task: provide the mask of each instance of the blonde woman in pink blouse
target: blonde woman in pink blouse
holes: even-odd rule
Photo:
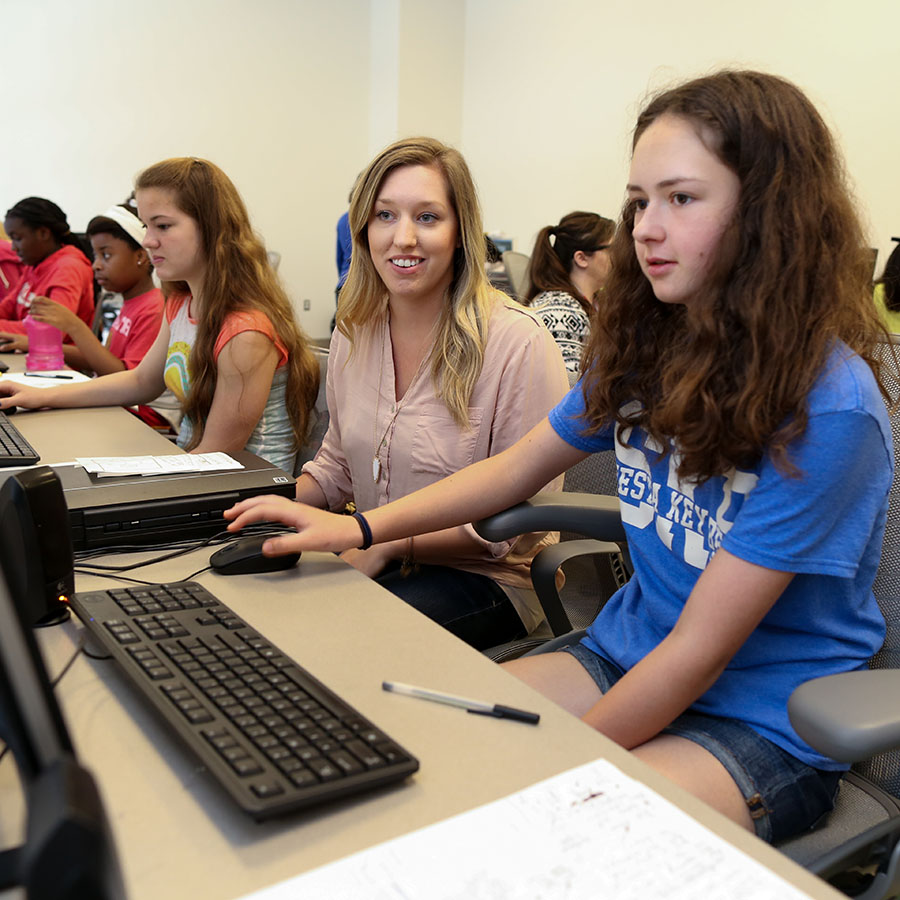
[[[491,288],[484,274],[485,242],[475,184],[459,152],[429,138],[398,141],[378,155],[362,174],[351,201],[352,263],[341,295],[328,366],[327,397],[331,423],[318,455],[304,467],[297,484],[297,500],[321,508],[340,510],[351,500],[361,513],[401,497],[510,446],[541,420],[568,389],[562,357],[549,332],[528,312]],[[536,533],[499,545],[482,540],[469,525],[369,547],[361,524],[361,548],[344,552],[344,560],[479,649],[525,634],[542,618],[530,585],[530,562],[537,551],[555,537]]]

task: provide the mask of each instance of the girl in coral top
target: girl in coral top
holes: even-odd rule
[[[252,450],[290,473],[299,447],[306,435],[309,414],[318,390],[318,366],[294,318],[293,310],[268,261],[263,243],[253,234],[246,209],[234,185],[220,169],[206,160],[179,157],[153,165],[138,176],[136,190],[139,215],[148,228],[143,245],[163,284],[167,307],[157,337],[138,366],[81,384],[37,391],[0,381],[0,407],[128,405],[151,402],[168,386],[180,401],[183,413],[177,444],[192,452]]]

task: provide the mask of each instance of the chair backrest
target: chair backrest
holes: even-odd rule
[[[514,251],[505,251],[502,255],[502,260],[506,270],[508,280],[512,287],[516,299],[521,301],[527,292],[528,284],[528,270],[530,262],[530,256]]]
[[[613,450],[592,454],[584,460],[578,463],[567,471],[564,478],[564,491],[590,493],[617,496],[617,476],[615,454]],[[567,372],[570,389],[576,385],[581,374],[577,372]]]
[[[593,621],[608,598],[630,577],[629,564],[620,552],[605,552],[575,558],[565,563],[566,584],[560,593],[560,599],[573,629],[583,629]],[[592,454],[568,470],[564,477],[563,491],[617,496],[617,478],[615,454],[612,450]],[[583,535],[562,531],[559,541],[580,540]],[[570,387],[577,383],[579,373],[568,372]]]
[[[882,648],[870,661],[870,668],[900,668],[900,370],[897,363],[900,358],[900,337],[893,343],[883,342],[879,347],[879,357],[882,365],[880,377],[897,404],[889,413],[894,449],[894,477],[889,496],[889,506],[881,559],[874,584],[874,592],[886,622],[886,637]],[[900,750],[885,752],[853,768],[895,796],[900,796]]]
[[[105,343],[107,336],[112,325],[118,315],[123,303],[123,295],[106,291],[96,292],[94,314],[91,327],[94,334],[101,343]]]
[[[310,424],[306,440],[298,452],[294,473],[295,477],[299,475],[302,465],[313,458],[318,451],[328,427],[329,415],[326,398],[326,380],[329,349],[313,345],[311,349],[319,364],[319,389],[315,405],[310,418]]]

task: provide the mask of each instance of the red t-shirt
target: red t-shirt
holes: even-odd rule
[[[24,266],[18,256],[12,249],[11,242],[4,240],[0,240],[0,298],[4,297],[7,292],[17,284],[21,276]]]
[[[94,309],[94,292],[92,266],[81,250],[71,245],[65,245],[34,266],[25,266],[16,285],[12,286],[0,303],[0,332],[25,333],[25,327],[22,321],[28,313],[32,299],[36,296],[45,296],[59,303],[72,311],[88,325],[92,324]]]
[[[161,291],[155,288],[147,292],[124,302],[118,315],[111,327],[106,348],[115,356],[123,361],[127,369],[132,369],[143,359],[158,334],[163,315],[164,299]]]

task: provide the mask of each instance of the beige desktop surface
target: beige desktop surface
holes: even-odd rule
[[[94,456],[165,455],[184,452],[171,441],[154,431],[138,418],[121,407],[83,409],[19,410],[12,421],[41,457],[40,464],[51,464],[72,461],[75,457]],[[0,360],[8,365],[10,373],[21,373],[25,371],[26,354],[0,354]]]
[[[131,898],[233,898],[501,797],[584,762],[603,757],[676,803],[703,823],[815,897],[841,896],[775,851],[641,765],[626,752],[550,702],[330,554],[307,553],[294,571],[230,578],[206,572],[196,579],[419,759],[420,771],[400,785],[261,825],[242,815],[134,694],[110,662],[79,655],[57,690],[80,760],[94,772],[104,798]],[[48,458],[58,450],[44,443],[51,416],[75,415],[57,458],[72,458],[76,442],[82,455],[121,455],[120,445],[134,444],[136,453],[158,453],[159,436],[124,411],[116,409],[27,413],[38,450]],[[540,712],[539,726],[466,714],[463,710],[383,692],[382,680],[393,680]],[[0,765],[0,847],[21,840],[21,799],[11,759]],[[53,677],[74,653],[83,629],[75,620],[37,633]],[[206,566],[209,549],[132,572],[134,577],[155,581],[179,580]],[[78,590],[112,587],[116,581],[78,575]],[[139,557],[117,556],[104,562],[123,562]]]
[[[715,831],[815,897],[837,897],[826,885],[637,762],[630,755],[329,554],[308,553],[292,572],[228,578],[207,573],[197,579],[271,640],[420,759],[420,771],[400,785],[261,825],[240,813],[179,744],[136,698],[110,662],[79,657],[57,689],[80,759],[96,773],[107,807],[131,898],[234,898],[505,795],[577,765],[602,756],[667,797]],[[384,692],[380,684],[386,678],[540,712],[539,726],[469,715],[462,710]],[[82,627],[74,621],[39,635],[52,673],[58,672],[75,649]],[[165,581],[185,577],[206,564],[206,550],[134,573],[136,577]],[[15,791],[8,768],[0,773],[0,801],[7,824],[7,801]],[[109,580],[79,576],[78,589],[109,586]]]
[[[171,441],[154,431],[138,418],[121,407],[19,411],[14,417],[14,424],[42,457],[39,464],[54,464],[72,461],[77,457],[98,456],[168,455],[185,452]]]

